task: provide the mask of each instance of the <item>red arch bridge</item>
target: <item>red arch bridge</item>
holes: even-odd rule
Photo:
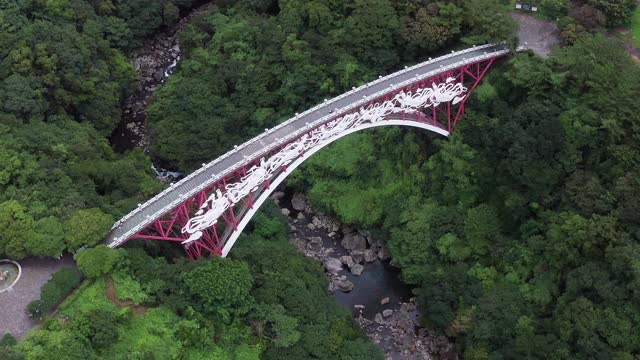
[[[463,114],[466,101],[496,59],[507,55],[510,51],[506,45],[487,44],[459,51],[407,68],[376,80],[318,105],[286,121],[222,155],[166,189],[119,220],[112,228],[105,242],[110,247],[117,247],[134,238],[181,242],[190,258],[195,258],[207,253],[226,256],[243,229],[260,206],[291,171],[316,152],[333,141],[357,131],[374,127],[396,125],[418,127],[446,136],[453,130]]]

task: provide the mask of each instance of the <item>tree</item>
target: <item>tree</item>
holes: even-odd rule
[[[90,278],[94,278],[106,274],[110,272],[115,264],[119,261],[120,257],[118,251],[110,248],[104,244],[100,244],[93,248],[87,249],[76,253],[74,257],[81,272]]]
[[[257,330],[259,336],[265,336],[271,340],[273,347],[280,348],[286,348],[295,344],[301,338],[301,333],[297,330],[298,324],[298,320],[294,317],[287,315],[285,309],[280,305],[259,304],[252,313],[250,317],[254,319],[253,327]]]
[[[254,300],[250,293],[253,281],[246,263],[224,258],[214,258],[206,264],[196,268],[185,275],[185,282],[189,290],[201,306],[203,311],[216,315],[228,322],[235,316],[247,313],[253,305]]]
[[[409,17],[404,19],[401,35],[409,47],[408,51],[413,50],[418,56],[441,48],[460,34],[462,22],[462,9],[454,3],[439,3],[435,4],[431,4],[426,7],[420,7],[416,12],[414,17]]]
[[[513,43],[516,26],[515,21],[508,16],[505,16],[511,5],[511,1],[499,0],[488,0],[480,2],[472,0],[463,0],[464,18],[464,22],[468,28],[467,35],[462,38],[462,41],[468,44],[496,43],[505,40]]]
[[[2,230],[0,233],[0,253],[16,259],[20,259],[28,255],[25,243],[34,236],[34,220],[26,211],[25,207],[17,201],[11,200],[0,204],[0,227]]]
[[[31,255],[40,256],[60,257],[65,249],[66,249],[64,228],[61,222],[56,217],[45,217],[47,218],[42,218],[35,222],[34,229],[34,236],[28,239],[25,245],[28,251]]]
[[[101,350],[109,347],[118,340],[119,334],[117,324],[117,318],[113,312],[100,309],[95,309],[88,312],[78,315],[74,317],[72,326],[74,330],[86,337],[91,343],[94,349]]]
[[[395,65],[398,61],[397,55],[393,48],[393,37],[399,30],[400,24],[395,10],[389,0],[357,0],[353,2],[353,10],[345,22],[345,33],[344,40],[346,46],[352,48],[356,57],[362,61],[370,65],[375,69],[383,69]]]
[[[97,208],[78,210],[72,214],[70,218],[65,221],[64,225],[66,236],[67,248],[72,251],[77,251],[81,246],[86,245],[92,246],[101,241],[107,234],[109,229],[114,223],[113,217],[109,214],[106,214]]]
[[[45,301],[38,299],[31,302],[26,306],[25,311],[28,317],[31,319],[42,321],[47,314],[49,307]]]

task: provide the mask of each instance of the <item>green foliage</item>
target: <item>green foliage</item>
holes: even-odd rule
[[[185,275],[185,283],[191,292],[197,299],[204,312],[214,314],[226,321],[230,321],[232,316],[245,314],[251,307],[254,301],[250,294],[253,283],[247,264],[229,259],[216,257],[203,266],[197,267]]]
[[[41,288],[40,300],[42,300],[47,308],[50,309],[61,302],[81,281],[81,275],[79,271],[74,268],[63,268],[52,275],[51,279],[46,282]]]
[[[75,316],[72,326],[74,330],[86,337],[91,343],[94,349],[99,350],[107,348],[117,341],[119,336],[117,325],[117,318],[115,312],[99,309],[98,309],[87,312]]]
[[[139,305],[144,303],[148,301],[149,297],[142,289],[141,285],[135,280],[131,277],[121,271],[115,271],[111,276],[112,280],[113,279],[116,290],[116,296],[119,300],[123,301],[130,300],[135,304]]]
[[[25,311],[27,315],[30,319],[38,320],[39,321],[43,320],[46,316],[49,309],[49,306],[42,300],[38,299],[31,302],[26,306]]]
[[[28,255],[25,245],[28,239],[34,236],[34,219],[26,212],[26,208],[16,201],[13,200],[0,203],[0,226],[3,230],[0,233],[0,254],[5,254],[11,258],[20,259]]]
[[[107,235],[108,231],[113,224],[114,220],[111,215],[103,213],[100,209],[93,208],[84,210],[77,210],[70,218],[66,220],[64,226],[65,228],[67,245],[70,250],[76,250],[85,245],[93,246],[99,242]],[[99,253],[106,253],[103,248],[98,248],[96,255]],[[108,263],[104,263],[102,267],[107,267]]]
[[[104,278],[101,277],[94,280],[87,280],[72,294],[61,304],[59,313],[64,316],[72,317],[77,313],[86,313],[95,310],[103,310],[112,311],[118,308],[107,299],[105,291],[105,283]]]
[[[81,272],[86,276],[90,278],[94,278],[109,273],[113,267],[118,261],[120,257],[118,251],[110,248],[103,244],[100,244],[93,248],[87,249],[77,253],[74,257]]]
[[[132,31],[130,23],[144,14],[126,12],[134,4],[141,8],[167,8],[167,19],[175,17],[177,9],[168,1],[143,0],[122,2],[73,0],[69,1],[44,1],[4,2],[0,7],[1,38],[0,43],[0,206],[0,223],[11,220],[12,226],[4,226],[0,236],[0,254],[19,259],[30,255],[59,257],[65,250],[74,251],[85,242],[95,243],[99,238],[83,239],[60,224],[69,221],[76,211],[94,208],[115,217],[120,216],[146,197],[158,191],[161,187],[153,178],[148,158],[139,150],[123,155],[114,154],[106,139],[120,119],[121,101],[131,93],[136,71],[119,49],[131,48],[140,34]],[[145,34],[153,31],[162,24],[144,22]],[[184,8],[192,5],[190,0],[176,0],[175,4]]]

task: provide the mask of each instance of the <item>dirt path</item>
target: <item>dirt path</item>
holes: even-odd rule
[[[530,49],[542,57],[548,57],[553,49],[560,44],[560,32],[557,26],[554,22],[540,19],[535,17],[520,13],[511,13],[511,17],[519,24],[518,36],[520,45]]]
[[[107,276],[105,278],[105,291],[106,295],[110,302],[117,306],[121,308],[126,307],[131,308],[134,313],[140,315],[145,313],[149,308],[144,306],[134,304],[131,300],[123,301],[117,300],[115,285],[111,277]]]
[[[0,337],[6,333],[10,333],[18,339],[22,338],[37,322],[30,319],[26,316],[25,309],[28,304],[33,301],[39,299],[41,286],[48,281],[52,274],[65,267],[76,267],[71,255],[67,254],[60,259],[46,258],[29,258],[24,260],[18,261],[22,268],[22,273],[20,278],[10,291],[0,293]]]

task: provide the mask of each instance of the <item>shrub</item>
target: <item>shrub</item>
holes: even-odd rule
[[[43,319],[46,313],[49,308],[45,302],[41,300],[35,300],[30,303],[26,307],[25,311],[27,315],[30,319],[37,320],[39,321]]]
[[[38,304],[34,310],[38,309],[42,306],[44,306],[44,311],[40,314],[34,313],[34,318],[41,319],[45,314],[49,310],[61,302],[80,282],[82,278],[80,272],[74,268],[64,268],[53,274],[50,280],[42,286],[41,291],[40,300],[43,304]]]

